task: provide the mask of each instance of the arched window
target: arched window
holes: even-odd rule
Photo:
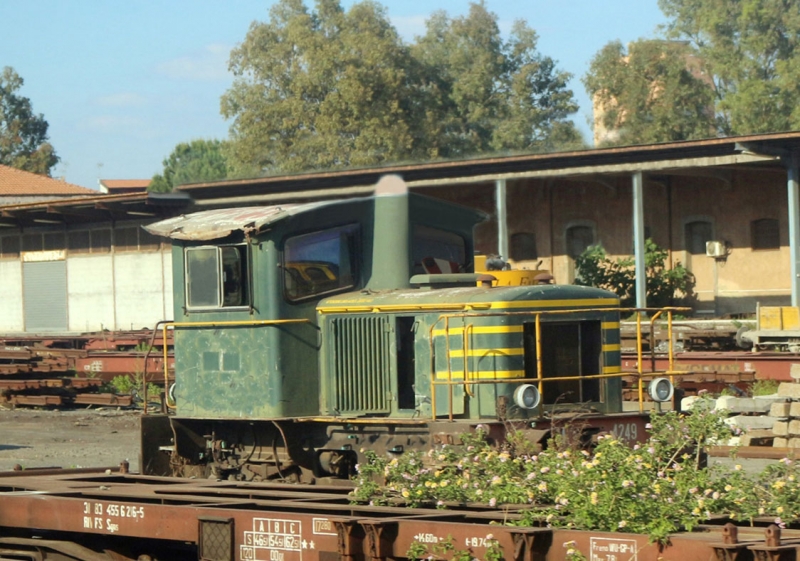
[[[576,225],[568,228],[566,232],[566,251],[568,256],[574,259],[581,255],[587,248],[595,243],[594,231],[592,227],[584,225]]]
[[[532,260],[538,259],[535,234],[525,232],[512,234],[510,238],[509,257],[515,261]]]
[[[700,254],[705,255],[706,251],[706,242],[713,240],[713,227],[711,221],[701,220],[696,220],[685,224],[685,249],[690,254],[696,255]]]
[[[753,250],[759,250],[780,249],[780,237],[779,222],[777,219],[763,218],[751,222],[751,241]]]

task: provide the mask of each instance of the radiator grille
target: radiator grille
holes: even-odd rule
[[[393,335],[389,318],[381,316],[358,316],[332,319],[334,343],[333,347],[332,390],[331,402],[340,414],[357,414],[386,413],[390,412],[391,396],[389,383],[391,366],[390,349]]]

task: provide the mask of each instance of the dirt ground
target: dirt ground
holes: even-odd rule
[[[124,459],[128,461],[132,472],[139,472],[139,425],[140,411],[99,408],[60,411],[22,409],[12,410],[0,408],[0,471],[11,470],[16,464],[26,468],[57,467],[65,468],[118,466]],[[711,458],[710,462],[731,466],[736,463],[742,464],[749,473],[757,473],[774,460],[732,460],[728,458]]]
[[[73,468],[84,467],[113,467],[125,460],[129,461],[131,471],[139,471],[139,422],[140,412],[107,408],[58,411],[54,410],[0,409],[0,471],[11,470],[17,464],[24,468],[49,467]]]

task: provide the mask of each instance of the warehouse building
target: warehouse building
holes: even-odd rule
[[[643,243],[646,236],[668,251],[670,264],[683,263],[696,280],[688,301],[697,317],[752,315],[758,304],[798,305],[800,249],[797,170],[800,134],[796,132],[562,153],[514,156],[238,180],[184,186],[170,196],[144,193],[96,196],[0,206],[0,332],[85,331],[143,328],[172,317],[171,260],[168,248],[140,227],[165,217],[211,208],[266,205],[285,202],[370,195],[382,174],[398,174],[417,192],[479,208],[492,216],[477,228],[477,250],[513,259],[516,267],[549,268],[558,283],[571,283],[575,276],[575,257],[590,245],[601,244],[612,257],[637,255],[643,265]]]

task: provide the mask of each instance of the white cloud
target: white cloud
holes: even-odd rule
[[[100,97],[96,100],[99,105],[113,107],[126,107],[139,106],[144,103],[145,99],[142,95],[131,92],[124,92]]]
[[[174,79],[205,81],[229,80],[227,65],[231,47],[221,44],[212,44],[207,46],[201,51],[167,61],[162,63],[157,66],[158,73]]]

